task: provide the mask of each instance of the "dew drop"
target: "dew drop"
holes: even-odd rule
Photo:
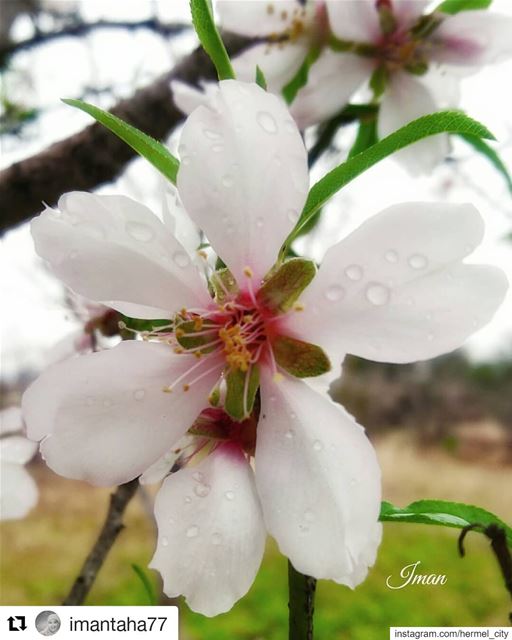
[[[204,474],[198,471],[197,471],[192,474],[192,478],[197,482],[203,482],[204,478]]]
[[[134,239],[138,241],[144,242],[148,242],[152,240],[154,236],[153,230],[146,224],[133,221],[128,221],[126,224],[126,232]]]
[[[178,152],[181,158],[187,152],[187,148],[185,144],[180,144],[178,147]]]
[[[199,497],[206,497],[210,492],[210,486],[206,484],[197,484],[194,488],[194,493]]]
[[[368,301],[372,304],[376,306],[381,306],[385,305],[388,301],[390,296],[390,292],[389,288],[382,284],[378,283],[372,283],[367,287],[366,292],[366,297]]]
[[[234,179],[232,175],[231,174],[227,174],[222,177],[222,183],[224,187],[228,188],[232,187],[234,183]]]
[[[310,510],[309,509],[304,512],[303,517],[306,522],[313,522],[315,518],[314,513]]]
[[[429,334],[428,332],[427,339],[430,343],[431,342],[434,340],[435,336],[431,331]]]
[[[190,496],[186,496],[184,499],[184,501],[186,504],[190,504],[192,501],[191,497]]]
[[[219,143],[212,145],[211,150],[215,153],[221,153],[224,149],[224,145],[220,143]]]
[[[163,536],[161,540],[161,543],[163,547],[167,547],[169,545],[169,541],[167,537]]]
[[[141,401],[145,397],[145,393],[146,393],[144,389],[136,389],[138,390],[134,391],[133,396],[136,401]]]
[[[426,268],[428,264],[428,260],[424,255],[420,254],[414,254],[408,258],[408,263],[411,268],[418,270]]]
[[[218,132],[214,131],[210,129],[204,129],[203,132],[205,136],[206,137],[211,140],[218,140],[222,138],[222,134]]]
[[[293,439],[294,435],[294,432],[291,430],[287,430],[285,434],[285,438],[289,439],[289,440]]]
[[[195,525],[191,525],[186,531],[186,535],[188,538],[192,538],[197,537],[199,533],[199,529],[200,528]]]
[[[173,260],[176,265],[181,268],[184,268],[188,266],[190,262],[190,259],[188,255],[183,251],[176,251],[173,255]]]
[[[297,129],[297,127],[294,121],[292,120],[287,120],[284,125],[286,131],[290,133],[294,133]]]
[[[356,478],[351,478],[349,482],[350,486],[355,486],[358,482]]]
[[[262,228],[264,225],[264,220],[262,217],[258,217],[257,219],[256,217],[255,223],[257,228]]]
[[[384,257],[387,262],[393,264],[397,263],[399,259],[398,253],[394,250],[389,250],[385,253]]]
[[[299,524],[299,530],[301,534],[306,534],[309,532],[309,528],[308,526],[303,524]]]
[[[316,451],[321,451],[323,448],[323,444],[319,440],[315,440],[313,444],[313,449]]]
[[[79,254],[78,251],[74,250],[69,253],[69,259],[74,260],[78,257]]]
[[[212,539],[212,544],[216,546],[220,545],[222,541],[222,537],[220,533],[213,533],[212,536],[211,541]]]
[[[287,213],[287,217],[290,222],[295,223],[298,221],[299,217],[299,213],[297,210],[293,209],[289,209]]]
[[[363,276],[363,269],[358,265],[350,265],[345,269],[345,273],[348,278],[353,281],[360,281]]]
[[[270,134],[276,134],[278,130],[277,122],[273,116],[269,113],[265,111],[259,111],[256,117],[258,123],[262,129],[266,132]]]
[[[230,501],[234,500],[235,496],[235,495],[233,491],[226,491],[224,495],[226,499]]]
[[[332,302],[336,302],[340,300],[344,297],[345,292],[342,286],[336,285],[331,285],[326,289],[325,294],[326,299]]]
[[[190,165],[191,161],[191,157],[189,156],[183,156],[181,159],[181,163],[186,166]]]

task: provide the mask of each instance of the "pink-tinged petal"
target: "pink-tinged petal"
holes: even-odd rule
[[[205,232],[214,249],[227,265],[240,284],[244,281],[244,267],[250,267],[256,279],[261,279],[274,263],[281,245],[296,221],[305,201],[309,182],[306,151],[298,130],[282,101],[255,85],[230,80],[221,82],[218,97],[208,108],[200,107],[188,118],[182,133],[180,151],[182,160],[178,175],[178,186],[181,199],[190,216]]]
[[[374,43],[380,39],[381,33],[378,15],[375,5],[375,0],[326,0],[327,7],[331,29],[338,38],[342,40],[370,43]]]
[[[461,346],[468,336],[488,323],[503,299],[508,286],[504,273],[495,267],[463,264],[462,259],[473,251],[483,237],[483,221],[474,206],[431,203],[406,203],[393,206],[371,218],[345,239],[329,249],[316,277],[301,298],[305,310],[290,315],[286,324],[293,335],[320,345],[335,363],[344,352],[377,361],[402,363],[431,358]]]
[[[216,5],[223,29],[239,34],[251,37],[266,36],[279,34],[291,28],[298,29],[301,22],[303,29],[308,29],[314,20],[315,12],[315,3],[311,2],[305,7],[297,0],[219,0]]]
[[[21,465],[14,463],[3,461],[0,468],[1,481],[0,488],[0,520],[19,519],[25,517],[37,502],[38,496],[38,490],[36,484],[31,476]]]
[[[431,92],[425,84],[410,74],[401,72],[394,73],[382,99],[378,121],[379,137],[385,137],[414,120],[422,116],[439,110],[439,106],[436,102]],[[417,142],[394,154],[393,158],[399,161],[406,170],[413,175],[429,173],[448,155],[450,148],[447,134],[439,134]]]
[[[478,67],[508,59],[512,54],[512,17],[493,13],[484,10],[463,12],[446,18],[432,36],[429,52],[430,59],[443,63],[468,67]]]
[[[189,115],[199,106],[208,104],[208,102],[218,90],[217,84],[212,82],[204,83],[201,89],[178,80],[173,80],[170,84],[173,95],[173,100],[175,104],[184,114]]]
[[[309,70],[308,82],[298,93],[290,108],[290,110],[300,129],[307,127],[330,118],[343,109],[355,91],[359,89],[370,77],[375,64],[370,60],[348,53],[341,54],[326,48]]]
[[[260,67],[264,74],[267,83],[267,87],[270,92],[279,93],[297,73],[305,59],[308,51],[308,42],[304,38],[295,42],[273,43],[262,43],[249,48],[233,59],[233,66],[238,80],[254,83],[256,75],[256,66]]]
[[[48,209],[32,221],[32,232],[37,253],[49,263],[55,275],[76,292],[92,300],[103,302],[121,312],[140,318],[165,318],[185,306],[193,307],[202,306],[208,298],[201,277],[182,247],[157,217],[141,204],[122,196],[102,196],[79,192],[73,192],[60,197],[57,210]]]
[[[141,474],[180,439],[207,403],[207,398],[220,373],[221,366],[190,386],[190,391],[184,391],[182,384],[190,383],[216,363],[206,360],[180,380],[171,393],[164,393],[163,388],[171,384],[199,361],[191,355],[175,355],[170,346],[159,343],[127,341],[109,350],[78,357],[52,366],[35,381],[24,394],[22,406],[29,437],[35,440],[42,440],[41,451],[48,465],[56,472],[67,477],[86,480],[92,484],[107,485],[123,483]]]
[[[268,371],[263,371],[261,386],[261,410],[256,449],[256,482],[268,531],[277,541],[281,552],[288,557],[298,571],[317,578],[330,579],[355,588],[364,578],[368,567],[373,563],[380,538],[379,512],[381,495],[379,466],[374,451],[363,430],[348,413],[324,394],[317,393],[303,381],[287,378],[275,383]]]
[[[266,534],[251,467],[241,452],[224,446],[219,448],[205,458],[198,466],[181,470],[166,479],[156,498],[155,513],[158,525],[158,544],[150,566],[159,571],[164,581],[164,592],[170,597],[183,595],[191,609],[209,617],[230,610],[234,603],[247,593],[256,575],[262,559]]]
[[[4,434],[18,432],[22,431],[24,426],[23,423],[21,408],[16,406],[13,406],[0,410],[0,434]]]
[[[39,445],[35,442],[31,441],[24,437],[19,435],[3,437],[0,440],[0,460],[2,464],[5,462],[13,463],[21,465],[30,461],[37,451]]]

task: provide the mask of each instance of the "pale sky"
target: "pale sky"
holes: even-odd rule
[[[166,71],[177,58],[194,45],[193,35],[181,36],[167,43],[145,30],[132,34],[116,31],[101,31],[79,41],[64,39],[20,55],[15,59],[14,72],[5,79],[10,96],[44,107],[44,113],[35,124],[30,126],[31,140],[8,139],[2,143],[1,167],[37,152],[55,140],[65,137],[90,123],[88,116],[59,103],[60,97],[78,97],[86,84],[117,85],[120,95],[131,95],[135,84],[142,87],[156,74]],[[512,243],[503,240],[512,231],[512,200],[502,177],[484,160],[460,142],[454,149],[454,156],[465,159],[462,163],[439,166],[429,178],[413,179],[391,159],[386,160],[347,186],[326,211],[322,224],[308,248],[313,257],[319,258],[327,246],[354,228],[367,217],[394,203],[408,201],[471,202],[479,209],[487,224],[485,241],[470,258],[474,262],[485,262],[502,266],[512,282]],[[42,367],[53,344],[76,327],[62,303],[63,294],[61,285],[46,273],[34,252],[28,224],[4,236],[0,249],[2,312],[2,375],[11,375],[21,366]],[[496,136],[503,160],[512,168],[512,131],[510,85],[512,61],[490,67],[462,81],[462,106],[468,114],[486,124]],[[87,21],[100,18],[137,20],[149,17],[155,6],[162,20],[185,19],[188,14],[188,1],[150,1],[82,0],[79,4]],[[101,193],[123,193],[142,201],[156,211],[161,208],[162,180],[144,160],[136,160],[117,183],[101,188]],[[512,292],[492,322],[468,341],[469,353],[481,359],[511,351]],[[510,0],[494,0],[493,11],[512,15]],[[110,106],[100,95],[89,100],[106,109]],[[20,38],[27,36],[27,24],[18,23],[17,34]],[[314,175],[314,181],[327,169],[324,164]],[[354,133],[346,132],[343,142]]]

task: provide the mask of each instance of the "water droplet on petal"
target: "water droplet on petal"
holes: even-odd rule
[[[289,133],[294,133],[296,130],[297,132],[297,126],[293,120],[286,120],[284,124],[285,130]]]
[[[78,251],[74,250],[69,253],[69,259],[74,260],[78,257],[79,254]]]
[[[186,531],[186,536],[189,538],[193,538],[198,536],[199,532],[199,527],[195,525],[191,525]]]
[[[304,512],[303,517],[306,522],[313,522],[315,518],[314,513],[310,510],[309,509]]]
[[[233,491],[226,491],[224,495],[226,499],[230,501],[234,500],[235,496],[235,495]]]
[[[262,217],[258,217],[257,219],[256,217],[255,223],[257,228],[262,228],[264,225],[264,220]]]
[[[389,250],[385,253],[384,257],[386,261],[392,264],[397,263],[399,259],[398,253],[394,250]]]
[[[349,482],[350,486],[355,486],[358,482],[359,481],[355,478],[351,478]]]
[[[183,268],[187,267],[190,263],[190,259],[188,255],[183,251],[179,250],[180,251],[176,251],[173,255],[173,260],[178,267]]]
[[[336,285],[331,285],[326,289],[325,294],[326,299],[332,302],[336,302],[340,300],[344,297],[345,291],[342,286]]]
[[[297,210],[293,209],[289,209],[287,213],[287,217],[290,222],[295,223],[298,221],[299,217],[299,213]]]
[[[345,269],[345,273],[348,278],[353,281],[360,281],[363,276],[363,269],[358,265],[350,265]]]
[[[408,258],[408,263],[411,268],[418,270],[426,268],[428,264],[428,259],[424,255],[420,254],[414,254]]]
[[[293,439],[294,435],[294,432],[291,430],[289,430],[285,432],[285,438],[289,439],[289,440]]]
[[[219,143],[212,145],[211,150],[215,153],[221,153],[224,149],[225,148],[223,144]]]
[[[161,543],[163,547],[167,547],[169,545],[169,541],[167,537],[165,536],[164,535],[161,539]]]
[[[216,546],[220,545],[222,541],[222,537],[220,533],[213,533],[212,536],[211,541],[212,539],[212,544]]]
[[[256,117],[258,123],[262,129],[266,132],[270,134],[276,134],[278,130],[277,122],[273,116],[269,113],[265,111],[259,111]]]
[[[204,478],[204,474],[198,471],[197,471],[192,474],[192,478],[197,482],[203,482]]]
[[[134,239],[138,241],[144,242],[148,242],[152,240],[154,236],[153,230],[146,224],[133,221],[128,221],[125,227],[128,234]]]
[[[185,144],[180,144],[178,147],[178,152],[181,158],[187,152],[187,148]]]
[[[190,165],[191,161],[191,157],[189,156],[183,156],[181,159],[181,164],[185,165],[186,166]]]
[[[210,486],[206,484],[197,484],[194,488],[194,493],[199,497],[206,497],[210,492]]]
[[[382,284],[378,283],[372,283],[367,287],[366,292],[366,297],[368,301],[372,304],[376,306],[382,306],[386,304],[389,300],[390,292],[389,288]]]
[[[323,449],[323,445],[321,441],[317,440],[315,440],[313,444],[313,449],[316,451],[320,451]]]
[[[184,499],[184,501],[186,504],[190,504],[192,501],[191,497],[190,496],[186,496]]]
[[[141,401],[145,397],[145,393],[146,393],[144,389],[136,389],[138,390],[134,391],[133,396],[136,401]]]
[[[203,132],[205,136],[206,137],[211,140],[218,140],[222,138],[222,134],[216,131],[214,131],[210,129],[204,129]]]
[[[428,332],[427,339],[430,343],[431,342],[433,341],[435,337],[434,333],[430,332],[429,334]]]
[[[227,174],[222,177],[222,183],[224,187],[229,188],[233,186],[234,182],[233,176],[231,174]]]
[[[303,524],[299,524],[299,530],[301,534],[306,534],[309,532],[309,528],[308,526]]]

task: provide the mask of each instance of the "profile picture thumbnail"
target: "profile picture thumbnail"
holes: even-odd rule
[[[36,630],[43,636],[52,636],[58,632],[61,625],[61,621],[59,617],[55,612],[51,611],[43,611],[37,615],[35,622]]]

